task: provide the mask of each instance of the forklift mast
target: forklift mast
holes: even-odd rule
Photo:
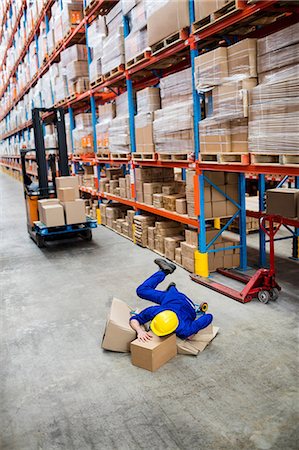
[[[68,157],[66,138],[65,121],[63,108],[52,108],[48,109],[42,108],[33,108],[32,113],[35,146],[39,189],[41,196],[47,196],[49,191],[48,176],[48,169],[43,127],[44,121],[42,117],[42,113],[51,113],[51,121],[55,126],[57,131],[58,153],[58,164],[60,176],[69,176]],[[55,186],[55,179],[52,180]],[[47,124],[49,120],[47,117]]]

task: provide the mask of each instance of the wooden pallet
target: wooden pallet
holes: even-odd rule
[[[126,63],[126,69],[132,68],[133,67],[142,62],[144,62],[151,58],[151,52],[150,50],[146,50],[139,54],[130,60]]]
[[[172,162],[188,162],[189,160],[189,155],[187,154],[181,154],[161,153],[157,153],[158,161],[165,162],[169,161]]]
[[[124,72],[125,68],[125,66],[124,64],[120,64],[119,66],[111,70],[105,74],[104,75],[104,79],[105,81],[118,76],[119,75],[120,75]]]
[[[84,11],[86,16],[88,13],[98,1],[99,0],[92,0],[86,7]]]
[[[93,88],[103,83],[104,79],[104,77],[105,76],[101,75],[97,77],[96,80],[95,80],[91,82],[90,83],[91,88]]]
[[[67,100],[68,99],[65,99],[61,100],[55,103],[54,106],[56,108],[62,106]]]
[[[111,159],[114,160],[126,160],[130,159],[130,154],[118,153],[111,153]]]
[[[299,155],[297,154],[278,154],[258,153],[251,153],[251,163],[254,165],[263,165],[265,164],[275,166],[280,165],[298,167],[299,165]]]
[[[156,161],[156,153],[143,153],[133,152],[132,155],[133,161]]]
[[[70,94],[66,99],[67,102],[69,102],[75,99],[76,98],[76,94],[74,93],[72,94]]]
[[[199,162],[202,164],[218,164],[241,165],[248,165],[249,163],[249,154],[247,153],[241,153],[228,152],[224,153],[213,153],[209,154],[209,153],[205,154],[205,153],[199,155]]]
[[[109,160],[110,158],[110,153],[107,149],[107,151],[98,151],[97,154],[97,158],[102,159],[104,159]]]
[[[172,34],[166,38],[163,39],[156,43],[151,46],[152,54],[152,55],[156,55],[162,51],[173,46],[178,43],[187,39],[189,34],[188,29],[189,28],[184,28]]]
[[[192,28],[193,33],[201,32],[202,31],[211,25],[220,20],[223,20],[234,14],[241,9],[239,6],[239,0],[233,0],[228,3],[219,9],[215,11],[206,17],[197,21],[193,23]]]

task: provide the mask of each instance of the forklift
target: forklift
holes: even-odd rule
[[[97,227],[97,222],[89,217],[86,217],[86,222],[78,224],[55,227],[48,227],[39,221],[38,206],[38,201],[44,199],[57,198],[55,176],[70,176],[68,161],[64,112],[63,108],[33,108],[32,113],[35,147],[34,149],[21,149],[21,163],[23,184],[27,219],[27,229],[30,237],[40,248],[45,246],[46,241],[52,241],[74,237],[79,237],[89,241],[93,238],[91,229]],[[43,128],[45,123],[50,123],[54,124],[56,130],[58,147],[45,149],[44,132]],[[34,182],[26,167],[27,155],[35,151],[37,167],[37,182]],[[49,182],[48,163],[51,175]],[[47,158],[47,151],[49,154]]]

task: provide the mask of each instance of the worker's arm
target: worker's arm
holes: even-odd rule
[[[213,320],[213,316],[210,314],[204,314],[197,319],[193,321],[188,330],[186,330],[186,338],[191,338],[191,336],[195,334],[202,329],[206,328],[212,321]]]
[[[130,321],[130,325],[134,331],[135,330],[137,333],[137,335],[138,339],[144,342],[149,341],[152,337],[149,333],[144,330],[136,319],[131,319]]]

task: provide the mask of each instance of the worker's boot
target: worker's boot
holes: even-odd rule
[[[173,273],[176,268],[177,267],[173,264],[168,262],[167,261],[160,258],[158,258],[153,261],[159,266],[159,267],[166,275],[171,274]]]
[[[176,287],[176,283],[172,282],[171,282],[166,289],[166,291],[169,291],[171,287]]]

